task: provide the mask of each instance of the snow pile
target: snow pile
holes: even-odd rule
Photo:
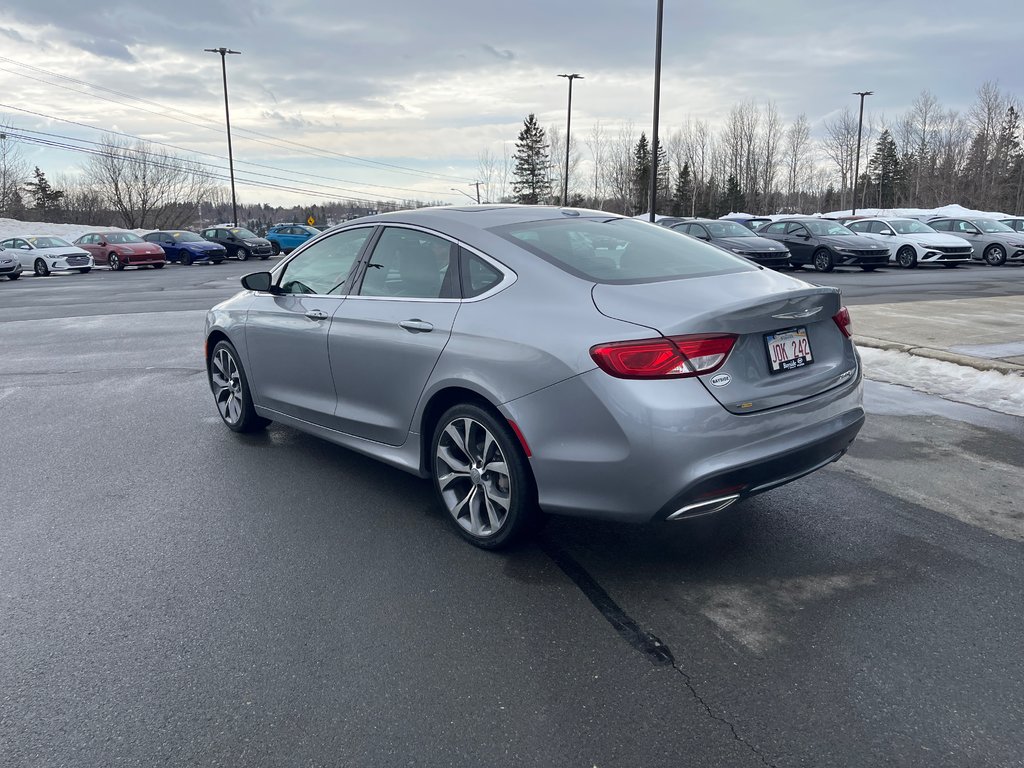
[[[930,218],[935,216],[1007,218],[1010,216],[1004,213],[979,211],[966,208],[957,204],[953,204],[931,209],[911,208],[891,208],[887,209],[871,208],[857,208],[857,215],[864,216],[879,216],[922,219]],[[844,211],[833,211],[824,215],[828,217],[852,216],[852,209]]]
[[[13,237],[40,236],[56,236],[68,241],[72,242],[84,234],[97,231],[104,231],[121,230],[121,227],[102,225],[61,224],[38,222],[25,222],[13,219],[0,218],[0,241]],[[153,231],[152,229],[130,230],[141,235]]]
[[[983,371],[949,362],[915,356],[900,352],[859,346],[859,350],[864,366],[864,375],[871,379],[910,387],[918,391],[939,396],[952,401],[983,407],[994,411],[1024,417],[1024,377],[992,371]]]

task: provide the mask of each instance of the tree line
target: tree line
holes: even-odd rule
[[[858,208],[935,207],[955,202],[974,209],[1019,213],[1024,209],[1024,140],[1018,99],[988,81],[978,89],[974,103],[964,112],[947,109],[927,90],[921,92],[906,112],[894,119],[868,113],[861,131],[861,155],[857,157],[858,117],[850,107],[823,121],[817,138],[805,113],[784,124],[775,103],[750,100],[734,106],[717,129],[705,120],[691,120],[669,131],[658,151],[657,214],[717,217],[729,212],[776,213],[809,213]],[[646,134],[627,122],[614,133],[598,122],[581,140],[574,134],[570,143],[569,204],[633,215],[647,212],[653,148]],[[556,127],[542,128],[533,113],[526,118],[513,148],[498,159],[487,149],[478,156],[478,174],[488,200],[561,204],[565,158],[565,135]]]

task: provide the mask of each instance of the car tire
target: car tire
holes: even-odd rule
[[[942,266],[947,269],[954,269],[958,267],[960,263],[943,263]]]
[[[112,271],[123,271],[125,267],[116,253],[110,253],[108,256],[108,268]]]
[[[878,265],[861,265],[860,268],[865,272],[872,272],[878,269]]]
[[[896,256],[896,263],[900,268],[907,269],[912,269],[916,267],[918,262],[916,249],[909,245],[905,245],[898,250]]]
[[[37,258],[34,263],[33,268],[36,276],[44,277],[49,275],[50,271],[44,259],[40,258]]]
[[[238,260],[243,261],[248,261],[250,254],[248,250],[243,248],[237,248],[236,251],[236,256]]]
[[[208,380],[219,413],[226,426],[233,431],[240,433],[250,433],[264,429],[271,422],[256,413],[246,375],[237,352],[230,342],[222,340],[216,344],[211,355],[208,367]]]
[[[180,263],[186,266],[190,266],[193,264],[193,260],[191,254],[186,252],[186,253],[182,254],[180,258]]]
[[[12,281],[19,279],[21,275],[19,273],[17,274],[13,274],[7,275],[8,279]]]
[[[279,243],[275,241],[271,241],[273,251],[273,255],[276,256],[280,255],[282,251]]]
[[[270,258],[270,254],[260,255],[260,260],[267,260]]]
[[[834,260],[830,251],[824,248],[822,248],[814,252],[813,259],[813,266],[816,271],[824,273],[832,272],[835,267]]]
[[[992,244],[984,250],[984,259],[990,266],[1001,266],[1006,263],[1006,252],[1004,248],[998,244]]]
[[[162,269],[165,265],[165,263],[156,263],[158,264],[154,264],[151,266],[155,269]]]
[[[86,274],[90,272],[91,268],[92,267],[85,267],[87,268],[78,269],[77,271],[81,274]]]
[[[536,528],[542,517],[537,505],[534,481],[520,442],[505,420],[479,405],[464,403],[449,408],[436,423],[431,442],[430,456],[432,481],[437,497],[451,522],[462,537],[477,547],[492,550],[508,547]]]

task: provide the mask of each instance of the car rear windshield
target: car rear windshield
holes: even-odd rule
[[[650,282],[756,270],[750,263],[718,248],[647,222],[620,218],[602,219],[581,217],[561,220],[525,222],[497,227],[490,231],[576,276],[599,283],[625,283]]]

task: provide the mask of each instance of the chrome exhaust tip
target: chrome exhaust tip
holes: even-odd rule
[[[727,496],[714,498],[703,501],[691,503],[672,513],[666,519],[671,521],[695,517],[717,513],[734,503],[740,498],[740,494],[732,494]]]

